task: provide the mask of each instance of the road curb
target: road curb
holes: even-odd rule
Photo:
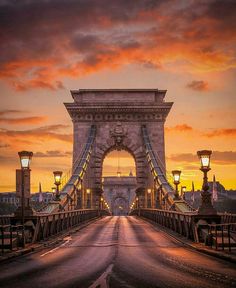
[[[188,247],[201,253],[221,259],[228,261],[232,263],[236,264],[236,256],[229,255],[225,254],[222,252],[214,250],[209,250],[211,249],[207,248],[201,244],[195,243],[190,242],[190,240],[186,239],[172,231],[167,228],[162,226],[155,222],[148,219],[142,217],[138,217],[140,220],[140,218],[145,221],[157,227],[163,232],[170,237],[172,237],[176,240],[180,242],[187,247]]]
[[[18,257],[28,254],[38,252],[43,249],[48,247],[53,246],[63,241],[64,237],[75,233],[89,225],[103,218],[103,216],[100,216],[100,217],[86,221],[87,222],[82,223],[76,227],[71,228],[71,229],[64,232],[65,233],[58,234],[54,236],[50,239],[46,240],[41,243],[35,244],[33,244],[29,247],[23,249],[17,250],[13,252],[8,252],[11,254],[8,254],[0,256],[0,263],[3,263]]]

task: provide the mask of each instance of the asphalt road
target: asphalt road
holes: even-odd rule
[[[101,219],[89,225],[78,232],[64,239],[63,243],[36,253],[19,257],[0,265],[0,287],[38,288],[57,287],[81,288],[86,287],[94,288],[117,287],[138,287],[142,288],[161,287],[189,287],[193,288],[222,287],[236,287],[236,265],[216,258],[199,253],[187,248],[180,243],[143,220],[132,217],[116,216]]]

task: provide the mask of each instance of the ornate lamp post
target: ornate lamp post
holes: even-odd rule
[[[204,190],[201,193],[201,204],[198,210],[198,214],[207,215],[212,215],[217,214],[216,210],[213,208],[211,200],[211,193],[207,190],[209,190],[208,180],[207,173],[211,170],[210,165],[210,159],[212,152],[213,151],[207,150],[202,150],[197,152],[198,158],[199,156],[201,166],[200,170],[204,173],[202,190]]]
[[[181,186],[181,196],[185,201],[185,198],[186,186]]]
[[[178,186],[180,183],[180,179],[181,171],[179,170],[173,170],[172,173],[174,181],[173,183],[174,183],[176,188],[175,191],[175,200],[179,200],[178,187]]]
[[[148,208],[151,208],[151,193],[152,191],[149,187],[147,190],[147,197],[148,197],[147,201],[148,199],[147,204]]]
[[[86,190],[87,198],[87,209],[90,208],[91,208],[90,205],[90,197],[91,191],[88,187]]]
[[[54,182],[55,180],[54,184],[56,185],[56,194],[55,199],[56,201],[60,201],[60,198],[59,187],[61,183],[62,171],[55,171],[53,172],[54,176]]]
[[[22,243],[23,249],[25,246],[25,228],[24,224],[25,220],[25,181],[25,171],[30,169],[30,162],[32,158],[33,154],[33,152],[26,151],[25,151],[18,152],[18,154],[20,159],[21,167],[21,207],[22,225]]]

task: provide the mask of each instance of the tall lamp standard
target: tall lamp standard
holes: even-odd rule
[[[21,167],[21,207],[22,225],[22,243],[23,249],[25,246],[25,228],[24,224],[25,220],[25,181],[25,171],[30,169],[30,162],[33,155],[33,152],[25,151],[18,152],[18,154],[20,159]]]
[[[139,209],[139,197],[136,197],[136,209]]]
[[[201,204],[198,210],[198,214],[207,215],[213,215],[217,214],[217,213],[212,204],[211,199],[211,193],[207,190],[209,190],[208,180],[207,173],[211,170],[210,165],[210,159],[212,152],[213,151],[207,150],[200,150],[202,151],[197,151],[197,154],[200,160],[200,164],[201,164],[200,170],[204,173],[202,190],[201,195]]]
[[[90,199],[91,191],[88,187],[86,190],[87,198],[87,209],[90,209],[91,208],[91,204]]]
[[[54,184],[56,185],[56,192],[55,199],[56,201],[60,201],[60,198],[59,187],[61,183],[62,171],[55,171],[53,172],[54,176],[54,182],[55,180]]]
[[[184,201],[185,199],[186,186],[181,186],[181,196]]]
[[[175,189],[175,193],[174,198],[175,200],[179,200],[178,186],[180,183],[180,179],[181,171],[179,170],[173,170],[172,173],[174,181],[173,183],[174,183],[176,188]]]
[[[151,208],[152,204],[151,205],[152,199],[151,200],[152,194],[151,196],[152,191],[149,187],[147,190],[147,198],[148,196],[147,203],[147,208]]]

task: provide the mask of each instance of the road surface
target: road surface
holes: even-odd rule
[[[149,223],[134,217],[114,216],[101,219],[91,224],[72,235],[56,246],[31,254],[16,258],[0,266],[0,287],[37,288],[58,287],[79,288],[87,287],[91,288],[120,287],[138,287],[142,288],[163,287],[189,287],[193,288],[222,287],[236,287],[236,265],[216,258],[199,253],[187,248]]]

